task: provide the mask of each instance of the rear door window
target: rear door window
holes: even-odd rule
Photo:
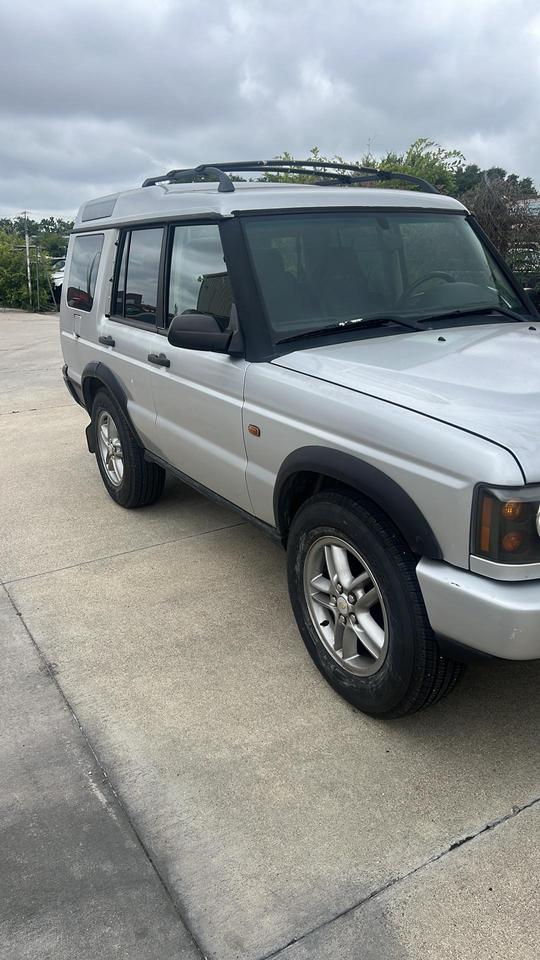
[[[69,307],[88,312],[92,310],[95,292],[97,276],[104,239],[104,234],[94,234],[75,237],[69,273],[66,298]]]
[[[121,257],[118,270],[113,312],[115,317],[155,326],[157,321],[160,262],[163,239],[163,228],[147,228],[125,232],[121,242]]]

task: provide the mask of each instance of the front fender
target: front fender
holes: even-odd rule
[[[294,451],[284,460],[277,475],[273,500],[275,522],[282,536],[286,536],[289,523],[287,512],[287,496],[296,475],[304,473],[312,473],[345,484],[371,500],[386,514],[400,532],[414,554],[432,559],[442,559],[442,551],[431,527],[419,508],[406,491],[379,469],[350,454],[327,447],[307,446]]]

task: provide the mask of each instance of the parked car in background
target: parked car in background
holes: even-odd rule
[[[242,514],[287,548],[290,601],[307,650],[326,679],[357,708],[374,715],[400,716],[435,702],[452,689],[469,657],[478,654],[513,660],[540,657],[540,446],[538,442],[540,325],[534,306],[463,205],[422,181],[399,174],[325,164],[315,185],[232,181],[229,175],[250,170],[307,171],[310,163],[265,161],[201,166],[148,179],[141,188],[84,203],[79,212],[69,246],[61,310],[61,337],[66,385],[91,418],[85,433],[108,493],[123,508],[143,507],[159,499],[167,471]],[[402,178],[421,190],[376,189],[372,183]],[[230,571],[235,590],[243,590],[238,571]]]
[[[60,305],[62,289],[64,277],[66,258],[62,257],[54,260],[51,266],[51,271],[52,287],[55,301],[57,305]]]

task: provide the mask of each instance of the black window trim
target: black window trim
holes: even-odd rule
[[[75,249],[76,243],[80,236],[75,236],[71,254],[69,270],[67,278],[66,293],[66,303],[69,308],[76,311],[80,310],[86,313],[91,313],[94,308],[96,299],[95,295],[98,288],[97,283],[105,241],[105,232],[102,230],[95,230],[85,233],[85,236],[92,236],[101,237],[102,241],[101,248],[99,252],[99,258],[98,265],[95,277],[94,294],[92,297],[92,305],[88,308],[81,306],[72,306],[69,302],[67,297],[73,261],[73,256]]]
[[[111,311],[109,318],[116,322],[141,329],[150,330],[166,337],[168,333],[167,314],[172,247],[175,227],[179,226],[202,225],[214,225],[218,227],[225,258],[226,266],[227,262],[225,247],[221,233],[222,217],[217,216],[211,220],[206,214],[202,216],[163,221],[147,221],[135,224],[126,224],[118,228],[117,250],[114,269],[111,296]],[[158,289],[156,317],[156,322],[151,324],[131,319],[113,312],[113,305],[115,305],[120,271],[126,237],[137,230],[159,229],[163,230],[162,242],[158,275]],[[126,261],[126,272],[129,258],[129,249]]]

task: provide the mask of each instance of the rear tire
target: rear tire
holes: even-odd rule
[[[165,481],[165,471],[156,464],[145,460],[143,450],[139,445],[127,418],[116,400],[106,390],[99,390],[93,402],[91,419],[94,446],[97,463],[105,486],[112,499],[121,506],[130,509],[149,505],[157,501],[162,494]]]
[[[318,669],[340,694],[361,711],[374,716],[401,717],[441,700],[454,686],[465,668],[441,655],[429,623],[415,571],[416,561],[400,534],[378,508],[337,492],[325,492],[312,497],[299,509],[292,522],[288,542],[288,580],[291,603],[304,642]]]

